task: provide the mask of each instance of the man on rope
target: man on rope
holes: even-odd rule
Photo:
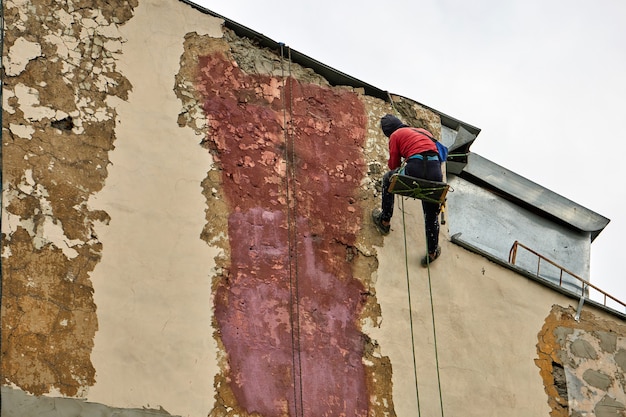
[[[388,114],[381,118],[381,128],[383,132],[389,139],[389,155],[388,166],[390,170],[383,176],[382,187],[382,208],[373,209],[372,216],[374,224],[380,233],[387,235],[390,231],[390,223],[394,208],[394,196],[389,190],[391,176],[402,169],[405,175],[428,180],[441,182],[443,177],[437,144],[431,133],[425,129],[409,127],[396,117]],[[438,216],[442,205],[436,202],[422,201],[427,241],[427,255],[423,257],[421,264],[426,267],[440,256],[442,250],[438,244],[439,236],[439,225]]]

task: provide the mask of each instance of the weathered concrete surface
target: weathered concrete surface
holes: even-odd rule
[[[54,398],[42,396],[38,397],[27,394],[20,390],[2,386],[1,391],[2,399],[0,413],[3,417],[57,416],[68,417],[140,417],[173,416],[163,409],[123,409],[110,407],[105,405],[71,398]]]
[[[579,323],[573,319],[575,312],[572,308],[566,309],[555,305],[543,326],[537,346],[539,357],[536,362],[540,368],[551,410],[551,417],[571,416],[626,416],[626,324],[609,320],[588,310],[583,310]],[[565,372],[554,372],[560,368]]]

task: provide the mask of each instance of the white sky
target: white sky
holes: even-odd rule
[[[621,260],[626,254],[621,236],[626,236],[626,189],[618,170],[626,160],[626,135],[624,128],[626,105],[626,0],[375,0],[296,1],[292,0],[194,0],[198,4],[342,72],[374,86],[415,100],[482,130],[470,150],[612,220],[592,245],[591,282],[626,303],[626,282]]]

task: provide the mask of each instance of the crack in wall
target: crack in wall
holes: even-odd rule
[[[108,153],[113,148],[116,111],[105,101],[113,95],[126,101],[131,84],[116,69],[116,56],[121,53],[122,38],[117,28],[131,17],[138,1],[100,1],[70,0],[61,2],[42,0],[28,2],[7,0],[5,4],[5,55],[6,69],[3,94],[3,128],[2,315],[2,380],[36,395],[57,391],[68,396],[83,395],[86,388],[94,383],[95,372],[90,360],[97,323],[90,273],[99,261],[102,249],[93,227],[95,222],[109,222],[107,213],[87,208],[87,198],[102,188],[107,175]]]

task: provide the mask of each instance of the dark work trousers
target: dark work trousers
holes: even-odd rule
[[[424,214],[428,253],[434,253],[438,245],[439,235],[439,224],[438,217],[441,207],[440,203],[435,203],[422,201],[422,206]],[[405,174],[409,176],[442,182],[442,174],[441,165],[438,160],[425,160],[413,158],[415,159],[409,159],[405,167]],[[394,208],[394,195],[388,191],[391,176],[399,170],[399,168],[388,172],[383,176],[382,193],[382,215],[381,217],[383,221],[390,221],[392,217]]]

